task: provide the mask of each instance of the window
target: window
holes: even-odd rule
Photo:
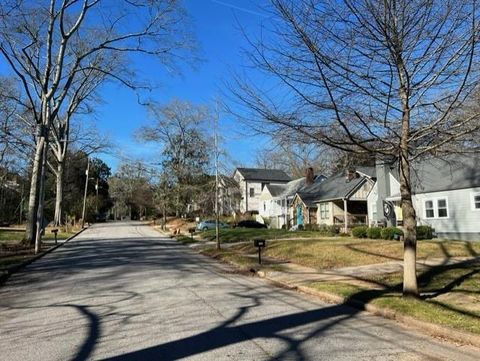
[[[320,218],[324,220],[329,219],[329,204],[327,203],[321,203],[320,206]]]
[[[438,217],[440,218],[444,218],[448,217],[447,203],[446,199],[439,199],[437,201]]]
[[[438,198],[440,199],[426,200],[425,203],[425,217],[428,218],[448,218],[448,203],[446,198]]]
[[[480,193],[476,193],[472,194],[472,209],[475,210],[480,211]]]
[[[249,191],[249,195],[250,197],[254,197],[255,196],[255,192],[254,188],[250,188]]]
[[[430,200],[425,202],[425,210],[426,218],[434,218],[434,210],[433,201]]]
[[[263,206],[265,212],[266,210],[266,202],[263,202]]]

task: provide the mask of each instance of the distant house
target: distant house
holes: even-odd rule
[[[241,194],[240,190],[239,185],[233,178],[222,175],[219,178],[219,213],[223,215],[232,215],[240,209]]]
[[[412,177],[413,203],[416,211],[417,223],[421,225],[428,225],[434,228],[438,237],[447,239],[480,240],[480,156],[461,156],[457,155],[439,159],[423,160],[412,165]],[[398,168],[394,165],[386,164],[379,162],[376,167],[376,174],[377,182],[368,198],[368,205],[370,225],[382,224],[403,226]]]
[[[234,173],[233,178],[238,184],[241,196],[240,203],[240,210],[242,213],[249,212],[257,213],[259,211],[260,201],[260,195],[266,185],[279,185],[288,183],[290,181],[290,177],[282,170],[250,168],[237,168]]]
[[[345,173],[338,174],[319,183],[315,183],[298,191],[292,202],[293,221],[295,225],[317,224],[334,225],[341,227],[345,232],[353,226],[368,223],[368,213],[367,198],[375,183],[373,177],[376,168],[370,167],[362,167],[355,170]]]
[[[287,228],[291,227],[292,223],[292,216],[291,207],[292,201],[296,193],[313,183],[319,183],[326,179],[326,177],[322,175],[314,176],[313,169],[309,167],[306,177],[299,178],[282,185],[273,184],[265,186],[260,197],[260,208],[259,213],[264,219],[268,219],[270,222],[270,228],[275,228],[280,229],[284,226]]]

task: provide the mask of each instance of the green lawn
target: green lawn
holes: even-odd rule
[[[24,235],[24,231],[16,231],[4,230],[0,230],[0,242],[17,242],[22,240]],[[41,238],[44,240],[53,240],[55,239],[54,235],[51,231],[52,228],[46,228],[45,235]],[[58,239],[61,240],[66,239],[73,235],[76,232],[70,233],[72,232],[59,232],[57,235]]]
[[[266,256],[318,269],[324,269],[380,263],[403,259],[403,243],[396,241],[361,239],[337,237],[331,238],[304,240],[286,240],[268,241],[264,252]],[[446,241],[418,241],[417,256],[418,260],[427,259],[460,256],[480,256],[480,242]],[[257,249],[251,244],[234,245],[230,250],[242,253],[254,253]]]

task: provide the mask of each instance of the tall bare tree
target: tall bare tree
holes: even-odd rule
[[[282,133],[293,138],[307,139],[349,152],[373,154],[378,159],[397,161],[400,176],[402,209],[404,222],[404,295],[418,295],[416,273],[416,216],[412,201],[412,185],[411,176],[412,162],[422,157],[450,152],[479,151],[478,133],[480,113],[476,111],[466,114],[463,107],[477,89],[479,79],[478,6],[476,1],[462,0],[338,0],[269,0],[276,21],[272,21],[269,33],[259,41],[251,41],[250,59],[257,68],[273,76],[269,92],[240,75],[231,89],[234,101],[250,110],[246,113],[252,127],[263,133]]]
[[[206,130],[207,122],[211,116],[209,110],[203,106],[198,106],[184,101],[174,100],[165,105],[152,103],[147,107],[153,121],[151,125],[140,128],[137,135],[140,139],[157,143],[160,147],[162,158],[162,166],[174,186],[171,191],[175,194],[175,206],[177,215],[186,212],[188,205],[194,198],[197,186],[204,183],[204,177],[208,170],[208,166],[211,159],[209,150],[213,149]]]
[[[52,124],[66,106],[65,101],[73,85],[85,76],[85,72],[93,70],[132,88],[138,87],[131,65],[132,61],[127,59],[128,54],[141,54],[155,57],[168,66],[172,64],[171,60],[178,54],[176,50],[188,48],[190,44],[183,27],[184,13],[175,0],[114,0],[46,0],[34,2],[26,0],[5,0],[0,3],[0,53],[23,87],[23,96],[28,107],[32,111],[36,126],[36,144],[32,172],[29,203],[29,219],[26,236],[27,241],[40,240],[40,228],[43,211],[43,187],[46,162],[46,151]],[[102,67],[103,60],[108,57],[123,61],[124,68],[123,72],[110,72],[109,68]]]

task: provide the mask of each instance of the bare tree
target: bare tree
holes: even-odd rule
[[[157,1],[143,0],[46,0],[35,2],[24,0],[5,0],[0,3],[0,52],[23,87],[23,98],[28,107],[32,111],[36,126],[36,144],[32,172],[29,203],[29,219],[26,236],[27,241],[40,240],[40,228],[43,215],[43,187],[46,164],[46,150],[53,121],[65,111],[67,98],[73,85],[78,82],[91,70],[104,74],[106,78],[115,80],[128,87],[137,88],[141,85],[134,81],[135,77],[131,66],[132,62],[126,57],[130,54],[141,54],[155,57],[168,66],[172,64],[171,60],[178,55],[177,50],[188,48],[190,43],[182,26],[184,15],[176,0],[161,0]],[[123,72],[113,72],[102,66],[104,58],[113,58],[124,64]]]
[[[272,21],[270,32],[259,41],[251,41],[250,59],[257,68],[273,76],[275,84],[269,83],[270,92],[239,76],[231,89],[234,101],[250,110],[246,116],[253,120],[250,125],[258,131],[269,134],[281,133],[294,139],[307,139],[349,152],[373,154],[377,159],[397,161],[400,176],[402,209],[404,222],[404,295],[417,295],[416,263],[416,216],[412,201],[411,165],[414,161],[425,156],[450,152],[479,151],[478,133],[480,113],[476,111],[466,114],[462,108],[476,90],[479,78],[478,25],[478,6],[475,1],[461,0],[432,1],[428,0],[319,0],[270,0],[271,9],[277,21]]]
[[[152,125],[143,127],[139,130],[137,135],[140,139],[157,143],[160,147],[162,158],[162,166],[174,186],[171,190],[175,195],[175,205],[177,216],[187,211],[188,204],[194,199],[197,185],[202,184],[211,159],[209,150],[213,148],[212,142],[210,142],[205,128],[208,120],[211,116],[209,110],[203,106],[197,106],[185,101],[174,100],[166,105],[152,103],[147,107],[152,119]]]

